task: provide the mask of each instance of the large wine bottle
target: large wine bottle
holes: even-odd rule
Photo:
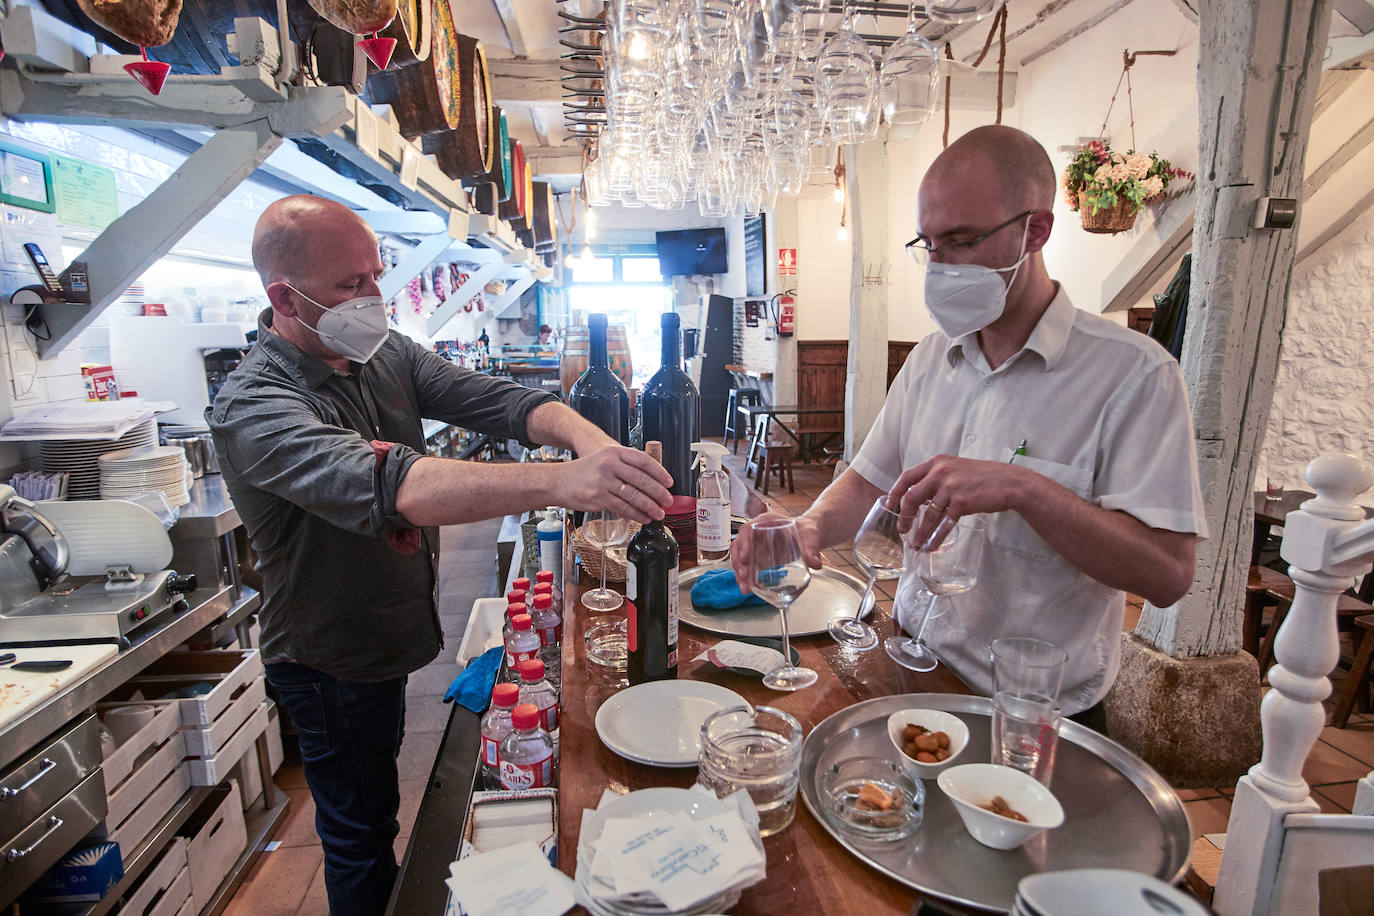
[[[662,521],[652,521],[639,529],[626,547],[627,644],[628,651],[627,674],[631,685],[649,681],[677,678],[678,644],[678,593],[679,563],[677,542]],[[662,460],[661,443],[647,440],[645,452],[657,460]]]
[[[673,495],[696,496],[695,473],[691,470],[694,457],[690,445],[698,439],[700,420],[700,398],[696,387],[681,367],[681,344],[679,316],[672,311],[661,316],[662,340],[662,365],[646,385],[638,401],[645,443],[654,439],[663,445],[663,464],[673,478],[670,491]]]
[[[580,415],[604,431],[621,445],[629,445],[629,401],[626,387],[609,367],[607,355],[607,317],[603,314],[595,313],[588,316],[590,342],[589,365],[574,383],[569,394],[569,405]]]

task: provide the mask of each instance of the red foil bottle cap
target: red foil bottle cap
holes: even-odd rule
[[[534,729],[539,723],[540,717],[538,708],[532,704],[525,703],[516,705],[512,712],[512,723],[515,729],[525,730]]]
[[[518,685],[511,683],[502,683],[495,686],[492,693],[492,705],[503,708],[512,708],[518,703],[519,691]]]
[[[545,665],[543,661],[539,659],[528,659],[520,664],[519,669],[522,680],[527,681],[537,681],[543,679],[545,674]]]

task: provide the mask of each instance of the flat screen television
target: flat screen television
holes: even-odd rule
[[[686,230],[656,232],[657,250],[661,275],[666,276],[708,274],[721,274],[727,271],[727,251],[725,230],[720,228]]]

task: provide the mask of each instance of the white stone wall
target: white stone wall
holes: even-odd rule
[[[1319,453],[1330,451],[1350,452],[1368,458],[1374,455],[1374,208],[1370,209],[1324,246],[1295,268],[1283,335],[1277,384],[1256,482],[1262,488],[1266,476],[1280,481],[1287,488],[1305,488],[1303,469]]]

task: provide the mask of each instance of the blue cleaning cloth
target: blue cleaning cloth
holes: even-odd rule
[[[718,569],[706,573],[699,577],[691,589],[690,596],[694,607],[700,609],[729,609],[744,606],[767,604],[764,600],[751,593],[747,595],[739,590],[732,569]]]
[[[474,713],[481,714],[488,708],[495,680],[504,654],[504,646],[497,646],[486,651],[480,656],[471,660],[463,671],[453,680],[444,696],[444,702],[451,702],[455,700]]]

